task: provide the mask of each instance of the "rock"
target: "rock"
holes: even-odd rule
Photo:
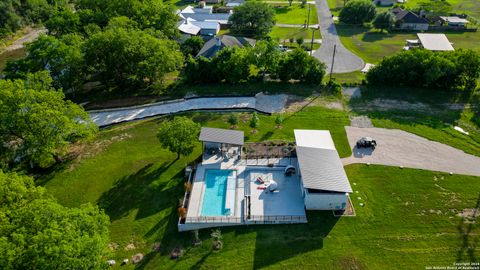
[[[129,259],[127,258],[123,260],[122,265],[124,265],[128,263],[129,261]]]
[[[116,264],[116,261],[114,260],[108,260],[107,263],[108,265],[112,266]]]
[[[138,253],[132,256],[132,261],[135,265],[136,264],[143,260],[144,256],[142,253]]]

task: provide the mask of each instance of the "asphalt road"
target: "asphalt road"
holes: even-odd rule
[[[351,52],[344,47],[340,40],[335,27],[334,21],[326,0],[316,0],[315,3],[317,10],[319,25],[322,36],[322,46],[312,55],[323,62],[327,65],[327,73],[330,73],[331,69],[334,47],[336,44],[336,51],[333,68],[333,73],[346,73],[361,70],[366,65],[362,59]]]

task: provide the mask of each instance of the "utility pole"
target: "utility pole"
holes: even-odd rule
[[[330,83],[332,80],[332,76],[333,72],[334,62],[336,51],[336,44],[334,44],[334,48],[333,53],[332,61],[330,73]]]
[[[308,10],[307,25],[307,29],[309,28],[310,18],[311,8],[311,4],[308,3],[307,6],[308,4]]]
[[[312,28],[312,33],[311,46],[310,51],[310,55],[311,57],[313,52],[313,48],[314,38],[315,28]]]

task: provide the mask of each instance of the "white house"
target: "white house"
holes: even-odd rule
[[[294,130],[295,137],[299,171],[303,188],[303,193],[306,210],[338,210],[345,209],[347,205],[349,197],[349,193],[352,193],[352,189],[333,141],[329,130]]]

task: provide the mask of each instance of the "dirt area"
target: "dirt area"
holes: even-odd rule
[[[27,43],[31,42],[35,40],[42,34],[47,32],[48,31],[44,28],[33,28],[35,29],[30,29],[25,35],[16,40],[10,45],[3,50],[7,52],[17,50],[22,48],[26,45],[24,44]]]
[[[342,102],[329,100],[324,98],[318,93],[313,93],[310,97],[306,98],[292,95],[289,95],[285,106],[284,112],[288,113],[291,112],[296,112],[306,107],[313,106],[319,106],[331,109],[345,110],[344,104]]]
[[[356,163],[367,163],[394,166],[398,166],[459,174],[480,176],[480,158],[466,153],[462,151],[446,145],[426,139],[422,137],[400,130],[376,128],[360,128],[348,126],[346,130],[349,143],[352,148],[353,156],[342,159],[344,165]],[[357,140],[367,136],[376,139],[377,145],[376,150],[362,148],[358,149],[355,145]]]
[[[277,141],[268,141],[270,142],[254,143],[249,143],[245,144],[243,148],[242,153],[243,158],[266,158],[268,157],[273,158],[292,157],[296,157],[295,146],[293,142]]]
[[[349,124],[353,127],[364,128],[372,128],[374,127],[372,122],[370,118],[367,116],[353,116],[355,117],[351,117],[351,124]]]

